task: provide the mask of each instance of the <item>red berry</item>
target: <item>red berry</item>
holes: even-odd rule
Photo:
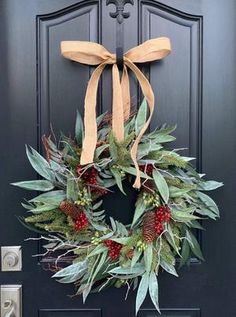
[[[86,228],[88,225],[89,224],[88,219],[84,212],[81,212],[75,222],[75,229],[76,231],[80,231],[82,229]]]
[[[169,222],[171,218],[170,208],[167,206],[159,206],[156,211],[156,220],[160,222]]]
[[[170,221],[171,217],[170,208],[167,206],[159,206],[156,211],[155,223],[155,227],[157,235],[159,235],[163,232],[164,226],[163,228],[163,223],[168,222]]]
[[[94,167],[93,166],[84,171],[82,170],[82,166],[80,165],[78,165],[76,169],[77,174],[82,178],[82,180],[90,185],[96,185],[97,183],[97,178],[98,172],[96,168]]]
[[[120,254],[121,248],[122,250],[122,245],[114,241],[110,240],[105,240],[104,243],[108,248],[109,249],[108,254],[111,259],[114,260],[118,258]]]
[[[160,235],[163,231],[163,225],[161,223],[157,223],[155,227],[157,235]]]
[[[113,241],[111,240],[105,240],[104,243],[107,247],[110,247],[112,245]]]
[[[140,165],[139,167],[141,171],[146,173],[148,176],[152,176],[153,171],[153,167],[154,168],[152,164],[148,164],[146,165]]]

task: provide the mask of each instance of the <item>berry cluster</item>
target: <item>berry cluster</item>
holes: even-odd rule
[[[119,257],[121,249],[122,249],[122,245],[121,244],[111,240],[105,240],[104,242],[105,246],[107,246],[109,250],[108,253],[109,257],[113,260],[115,260]]]
[[[81,176],[82,180],[89,184],[90,185],[96,185],[97,183],[97,177],[98,173],[97,169],[93,167],[93,166],[88,169],[84,171],[82,171],[82,166],[80,165],[78,165],[76,169],[78,176]]]
[[[160,235],[162,232],[164,228],[163,225],[164,222],[169,222],[171,218],[171,215],[170,210],[168,206],[159,206],[156,211],[155,216],[155,227],[157,235]]]
[[[75,230],[78,231],[79,231],[87,227],[89,223],[88,220],[88,219],[84,212],[81,212],[75,222]]]
[[[148,164],[146,165],[140,165],[139,167],[141,171],[146,173],[147,175],[151,177],[153,172],[153,168],[154,168],[152,164]]]

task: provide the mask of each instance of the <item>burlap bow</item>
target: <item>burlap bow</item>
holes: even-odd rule
[[[61,42],[61,53],[66,58],[81,63],[89,65],[98,65],[92,74],[87,87],[84,106],[84,122],[85,132],[80,163],[83,165],[93,162],[97,141],[96,105],[97,92],[99,79],[106,65],[112,65],[113,98],[112,113],[112,129],[115,136],[119,142],[124,140],[124,121],[130,116],[130,95],[129,80],[127,68],[129,68],[135,75],[140,85],[143,94],[147,101],[149,108],[149,117],[139,133],[131,148],[131,157],[135,166],[137,173],[136,179],[133,187],[140,188],[141,184],[139,167],[137,161],[137,153],[138,145],[150,122],[154,109],[154,95],[150,83],[144,75],[134,63],[144,63],[162,59],[168,55],[171,51],[170,39],[163,37],[149,40],[140,45],[133,48],[124,54],[124,66],[121,80],[120,81],[119,71],[116,62],[116,55],[109,52],[101,45],[97,43],[82,41],[65,41]]]

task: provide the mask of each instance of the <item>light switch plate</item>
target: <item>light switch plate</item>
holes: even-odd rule
[[[1,265],[2,271],[21,271],[22,269],[22,251],[21,246],[2,246],[1,249]]]
[[[1,316],[7,316],[22,317],[22,285],[1,285],[1,313],[0,317]]]

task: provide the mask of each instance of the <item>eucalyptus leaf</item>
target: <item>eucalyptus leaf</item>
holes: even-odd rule
[[[199,189],[202,190],[209,191],[214,190],[218,188],[223,186],[224,184],[222,182],[212,181],[204,181],[206,182],[201,182],[199,185]]]
[[[59,278],[67,276],[69,276],[73,275],[77,273],[81,270],[85,268],[87,268],[87,264],[86,260],[84,261],[78,262],[74,264],[72,264],[61,270],[56,273],[51,277],[55,278]]]
[[[124,274],[122,275],[129,274],[137,274],[142,275],[145,271],[145,266],[140,263],[138,263],[132,267],[121,267],[121,266],[113,268],[112,270],[108,271],[108,273],[113,274]]]
[[[120,172],[113,168],[111,168],[111,171],[116,181],[116,183],[121,192],[125,195],[126,195],[126,194],[123,189],[122,182],[122,180]]]
[[[151,152],[156,151],[158,151],[163,148],[162,147],[160,144],[154,144],[151,142],[145,142],[147,143],[143,143],[139,144],[138,149],[138,158],[140,159],[146,156]]]
[[[99,201],[95,204],[93,205],[92,209],[95,210],[97,209],[102,205],[103,201],[104,200],[101,200]]]
[[[137,172],[135,168],[130,166],[131,167],[126,167],[122,166],[122,170],[129,174],[136,176],[137,174]],[[150,177],[145,173],[141,171],[140,172],[140,177],[143,178],[147,179],[151,179],[151,177]]]
[[[204,261],[204,258],[202,252],[200,248],[200,246],[196,238],[192,233],[191,231],[187,230],[186,231],[186,238],[188,241],[191,249],[194,255],[198,257],[199,259]]]
[[[192,220],[190,224],[190,227],[201,230],[205,230],[203,226],[196,220]]]
[[[132,131],[134,128],[135,123],[135,119],[136,119],[134,115],[131,120],[125,125],[124,131],[125,137],[127,137],[131,129]]]
[[[156,274],[152,271],[150,274],[149,279],[149,291],[150,297],[157,311],[161,314],[159,306],[159,295],[158,282]]]
[[[107,113],[108,112],[104,112],[104,113],[100,115],[96,118],[97,123],[97,127],[98,126],[101,124]]]
[[[83,121],[79,111],[77,110],[76,122],[75,127],[75,135],[76,141],[78,145],[82,145],[83,140],[84,136],[84,134]]]
[[[96,230],[101,231],[105,231],[107,228],[105,225],[99,224],[93,221],[90,221],[91,224]]]
[[[64,191],[62,190],[55,190],[50,192],[44,193],[30,200],[30,202],[39,202],[48,204],[52,204],[58,206],[62,200],[63,201],[66,197],[66,195]]]
[[[104,187],[108,188],[113,186],[116,185],[116,179],[112,178],[114,179],[103,179],[102,182]]]
[[[185,239],[184,238],[181,250],[181,256],[180,260],[179,267],[181,267],[187,263],[189,261],[190,257],[190,249],[188,241]]]
[[[172,142],[176,140],[177,139],[173,136],[172,135],[168,135],[160,134],[161,135],[157,135],[155,138],[155,143],[161,143],[159,144],[165,143]]]
[[[188,222],[192,220],[200,219],[199,217],[192,214],[188,212],[180,210],[174,209],[172,209],[171,214],[172,218],[177,221],[182,222]]]
[[[131,268],[133,268],[139,259],[142,253],[143,252],[135,249],[134,252],[131,262]]]
[[[205,206],[200,206],[198,207],[200,208],[196,209],[196,213],[200,214],[200,215],[208,217],[214,220],[216,220],[217,216],[215,213],[204,205]]]
[[[30,211],[33,213],[39,213],[43,212],[57,209],[58,205],[47,204],[43,204],[31,209]]]
[[[159,191],[161,196],[165,202],[166,203],[168,203],[169,197],[169,189],[165,179],[162,174],[158,171],[157,170],[153,170],[153,178],[157,188]]]
[[[192,189],[187,188],[181,189],[177,187],[173,186],[170,186],[169,189],[170,197],[172,198],[176,198],[184,196],[186,194],[192,190]]]
[[[103,153],[102,152],[109,147],[109,144],[104,144],[100,146],[101,147],[96,148],[95,153],[95,157],[96,159],[100,157],[99,156]]]
[[[167,226],[167,230],[164,234],[165,237],[168,242],[173,248],[178,255],[180,255],[179,253],[179,249],[177,244],[176,243],[174,235],[170,223],[168,223]]]
[[[109,217],[111,224],[113,232],[114,232],[118,229],[117,228],[115,220],[111,217]]]
[[[53,189],[54,187],[54,186],[50,181],[46,180],[34,180],[30,181],[24,181],[12,183],[10,184],[24,189],[30,190],[43,191],[49,191]]]
[[[130,238],[128,237],[124,237],[120,238],[111,238],[111,240],[121,244],[126,245],[128,241]]]
[[[50,171],[50,166],[46,159],[42,156],[35,150],[31,147],[30,146],[30,150],[26,145],[26,153],[29,160],[32,166],[38,174],[48,180],[53,181],[55,180],[54,174]]]
[[[143,127],[146,121],[147,113],[147,103],[146,99],[144,99],[140,106],[136,117],[135,124],[135,131],[136,137],[140,132],[140,131]]]
[[[134,215],[132,222],[131,228],[133,228],[133,227],[144,213],[146,208],[145,203],[144,205],[143,199],[139,199],[137,202],[135,210]]]
[[[219,216],[219,211],[218,207],[212,198],[205,194],[199,191],[198,190],[197,194],[201,201],[211,210],[218,216]]]
[[[117,231],[117,235],[123,237],[125,236],[126,238],[129,234],[128,231],[125,226],[125,225],[118,221],[116,221]]]
[[[162,259],[160,259],[160,265],[164,270],[170,274],[174,275],[174,276],[178,277],[178,275],[176,271],[174,266],[167,262]]]
[[[140,281],[136,297],[136,316],[138,312],[146,297],[149,286],[149,273],[145,272]]]
[[[148,274],[151,270],[152,263],[153,259],[153,248],[152,244],[148,244],[146,249],[144,251],[144,255],[145,269],[147,273],[148,271]]]
[[[88,257],[89,258],[93,256],[97,255],[106,251],[107,249],[107,247],[105,245],[101,244],[97,246],[88,254],[87,258]]]

